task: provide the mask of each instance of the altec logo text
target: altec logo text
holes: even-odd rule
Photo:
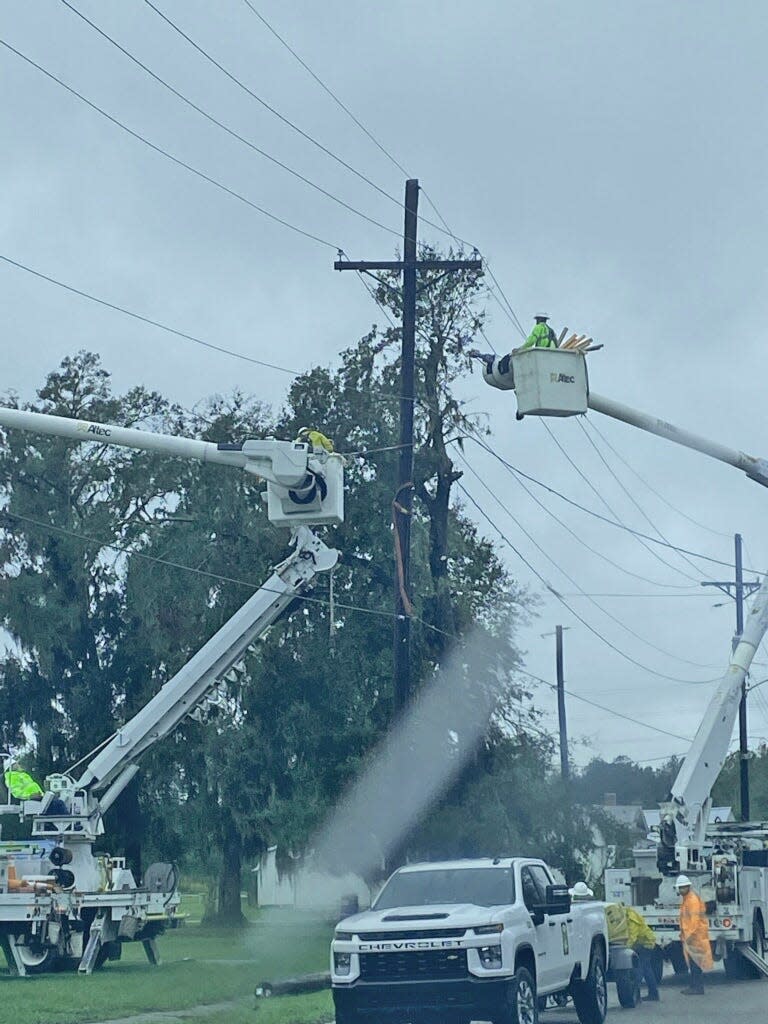
[[[550,373],[550,383],[575,383],[575,377],[571,375],[567,375],[562,373],[559,374],[555,373]]]
[[[110,429],[97,424],[79,423],[76,428],[78,432],[91,434],[100,437],[107,437],[111,435],[111,431]]]

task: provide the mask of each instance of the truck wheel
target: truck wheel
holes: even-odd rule
[[[58,958],[57,949],[50,946],[40,947],[21,945],[17,949],[27,974],[40,974],[52,971]],[[17,941],[23,937],[18,935]]]
[[[618,999],[622,1008],[635,1008],[641,1001],[641,997],[640,984],[634,971],[621,971],[616,978],[616,986]]]
[[[538,1002],[533,977],[526,967],[519,966],[507,989],[505,1006],[493,1016],[494,1024],[538,1024]]]
[[[335,1012],[335,1018],[336,1024],[360,1024],[361,1018],[356,1011],[348,1009],[341,1009],[337,1008]]]
[[[594,946],[591,953],[589,970],[587,976],[584,980],[572,983],[572,997],[580,1024],[603,1024],[607,1013],[607,985],[603,952],[598,946]]]

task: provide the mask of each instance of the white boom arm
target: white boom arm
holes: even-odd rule
[[[301,592],[308,587],[318,572],[329,570],[336,564],[338,553],[327,547],[304,526],[298,529],[294,552],[277,567],[267,581],[159,691],[132,719],[119,729],[115,736],[90,763],[76,784],[78,789],[93,792],[106,790],[99,802],[100,810],[106,811],[135,773],[135,765],[144,752],[167,735],[191,712],[202,703],[210,692],[243,657],[249,646],[261,637]]]
[[[292,528],[295,551],[275,569],[271,577],[246,603],[93,758],[77,782],[66,776],[56,776],[58,794],[69,798],[71,810],[83,816],[81,838],[91,838],[103,831],[101,816],[138,771],[137,762],[145,751],[172,731],[185,717],[198,708],[245,654],[249,646],[259,639],[320,572],[332,569],[339,553],[327,547],[308,529],[308,525],[343,522],[343,459],[306,443],[268,440],[247,440],[240,444],[220,444],[8,408],[0,408],[0,426],[37,432],[81,442],[116,445],[240,468],[267,482],[267,513],[270,521]],[[42,834],[48,834],[45,822],[38,821]],[[30,813],[37,814],[38,803],[32,802]]]
[[[729,665],[707,709],[688,753],[671,790],[671,800],[663,809],[663,814],[671,815],[674,821],[677,843],[687,848],[700,849],[704,842],[707,824],[711,790],[725,762],[738,711],[744,682],[755,654],[768,628],[768,577],[766,577],[755,597],[745,623],[744,630],[731,657]]]
[[[768,487],[768,461],[725,446],[650,415],[590,391],[588,398],[589,408],[704,454],[744,471],[748,477]]]
[[[271,440],[249,440],[240,445],[222,444],[85,421],[9,408],[0,408],[0,425],[13,428],[53,435],[79,442],[93,442],[133,448],[210,463],[239,467],[268,481],[287,487],[296,487],[302,483],[307,473],[308,449],[306,444]]]

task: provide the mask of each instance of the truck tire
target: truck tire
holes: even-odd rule
[[[17,948],[27,974],[41,974],[53,971],[59,958],[57,949],[51,946],[37,947],[26,945],[21,945]]]
[[[600,947],[596,945],[592,948],[588,973],[585,979],[573,983],[571,992],[574,1004],[580,1024],[603,1024],[607,1014],[607,986],[604,955]]]
[[[535,983],[531,974],[526,967],[521,966],[516,969],[514,976],[507,989],[505,1004],[493,1017],[494,1024],[538,1024],[539,1014]]]
[[[630,1009],[636,1007],[641,1001],[641,997],[640,984],[634,971],[621,971],[616,978],[616,984],[617,994],[621,1007]]]
[[[348,1009],[341,1009],[337,1008],[335,1012],[335,1018],[336,1024],[361,1024],[361,1017],[356,1011]]]

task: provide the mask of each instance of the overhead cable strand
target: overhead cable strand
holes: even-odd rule
[[[594,422],[588,418],[586,422],[590,429],[595,432],[614,455],[636,479],[657,497],[663,504],[695,526],[715,536],[732,539],[732,535],[709,527],[695,519],[672,503],[647,480],[641,476],[628,460],[619,452]]]
[[[284,592],[258,585],[251,581],[212,572],[169,559],[147,554],[128,545],[113,541],[108,541],[29,517],[3,508],[0,512],[0,520],[5,517],[19,521],[43,530],[67,536],[80,541],[123,553],[143,560],[177,569],[220,582],[237,585],[255,591],[260,589],[268,593],[284,595]],[[393,619],[396,613],[347,603],[342,603],[334,599],[332,607],[354,612]],[[297,593],[294,599],[330,607],[330,600]],[[414,615],[413,620],[426,628],[445,635],[450,635]]]
[[[308,186],[355,215],[393,235],[400,237],[400,232],[384,224],[348,203],[261,148],[198,105],[156,73],[67,0],[59,0],[62,4],[76,15],[153,79],[188,106],[210,122],[255,152]]]
[[[251,89],[192,38],[150,0],[143,1],[150,8],[174,31],[180,36],[202,56],[212,64],[236,85],[282,122],[329,157],[368,185],[381,195],[398,205],[402,205],[400,200],[385,190],[293,122]]]
[[[689,743],[692,742],[692,738],[680,735],[650,724],[592,700],[564,687],[564,692],[570,697],[636,725]],[[554,691],[558,689],[557,685],[524,669],[517,669],[517,671],[533,679]]]
[[[4,40],[0,38],[0,44],[19,58],[57,84],[90,108],[95,111],[145,146],[225,193],[238,200],[273,221],[300,235],[335,251],[339,251],[339,245],[302,228],[271,212],[233,189],[166,150],[132,129],[42,66]]]
[[[623,524],[623,520],[617,512],[591,480],[570,455],[556,436],[547,422],[542,418],[540,423],[567,461],[616,521]],[[656,551],[640,538],[636,536],[637,543],[657,561],[673,572],[696,582],[696,578],[692,577],[686,572],[673,565],[665,559]]]
[[[556,496],[569,505],[598,520],[629,533],[641,537],[651,543],[693,556],[717,565],[732,569],[732,563],[686,548],[666,542],[635,529],[585,506],[556,489],[513,465],[489,446],[479,435],[473,434],[466,435],[478,444],[498,461],[513,475],[517,475]],[[745,566],[745,571],[763,576],[764,571]]]
[[[558,592],[509,539],[507,535],[492,519],[463,485],[459,482],[458,487],[479,513],[497,533],[503,541],[519,558],[550,593],[586,628],[604,644],[625,660],[646,672],[657,677],[671,681],[697,685],[701,685],[715,682],[717,678],[702,680],[693,680],[669,675],[652,669],[625,652],[596,629],[565,600],[562,595]]]
[[[242,0],[246,5],[268,30],[308,73],[313,79],[368,138],[406,178],[411,177],[402,165],[365,126],[339,97],[309,66],[297,52],[263,15],[250,0]]]
[[[0,253],[0,260],[7,264],[87,300],[178,337],[190,342],[252,364],[271,369],[297,377],[301,375],[299,371],[261,360],[207,341],[122,306],[80,289],[72,285],[57,279]]]
[[[574,577],[569,574],[536,540],[486,482],[482,478],[463,455],[459,454],[459,458],[506,515],[514,522],[517,527],[528,539],[539,552],[579,591],[580,595],[588,599],[593,606],[624,630],[640,642],[664,656],[694,667],[710,669],[718,666],[698,662],[680,656],[662,648],[637,632],[603,606],[583,589]],[[560,596],[564,596],[561,591],[557,591]]]
[[[664,541],[669,540],[662,532],[625,485],[603,454],[584,424],[581,417],[578,417],[578,424],[587,440],[594,450],[609,473],[655,534]],[[688,573],[683,573],[689,578],[693,579],[701,576],[701,568],[685,555],[681,553],[680,558],[696,573],[697,577],[690,577]]]

